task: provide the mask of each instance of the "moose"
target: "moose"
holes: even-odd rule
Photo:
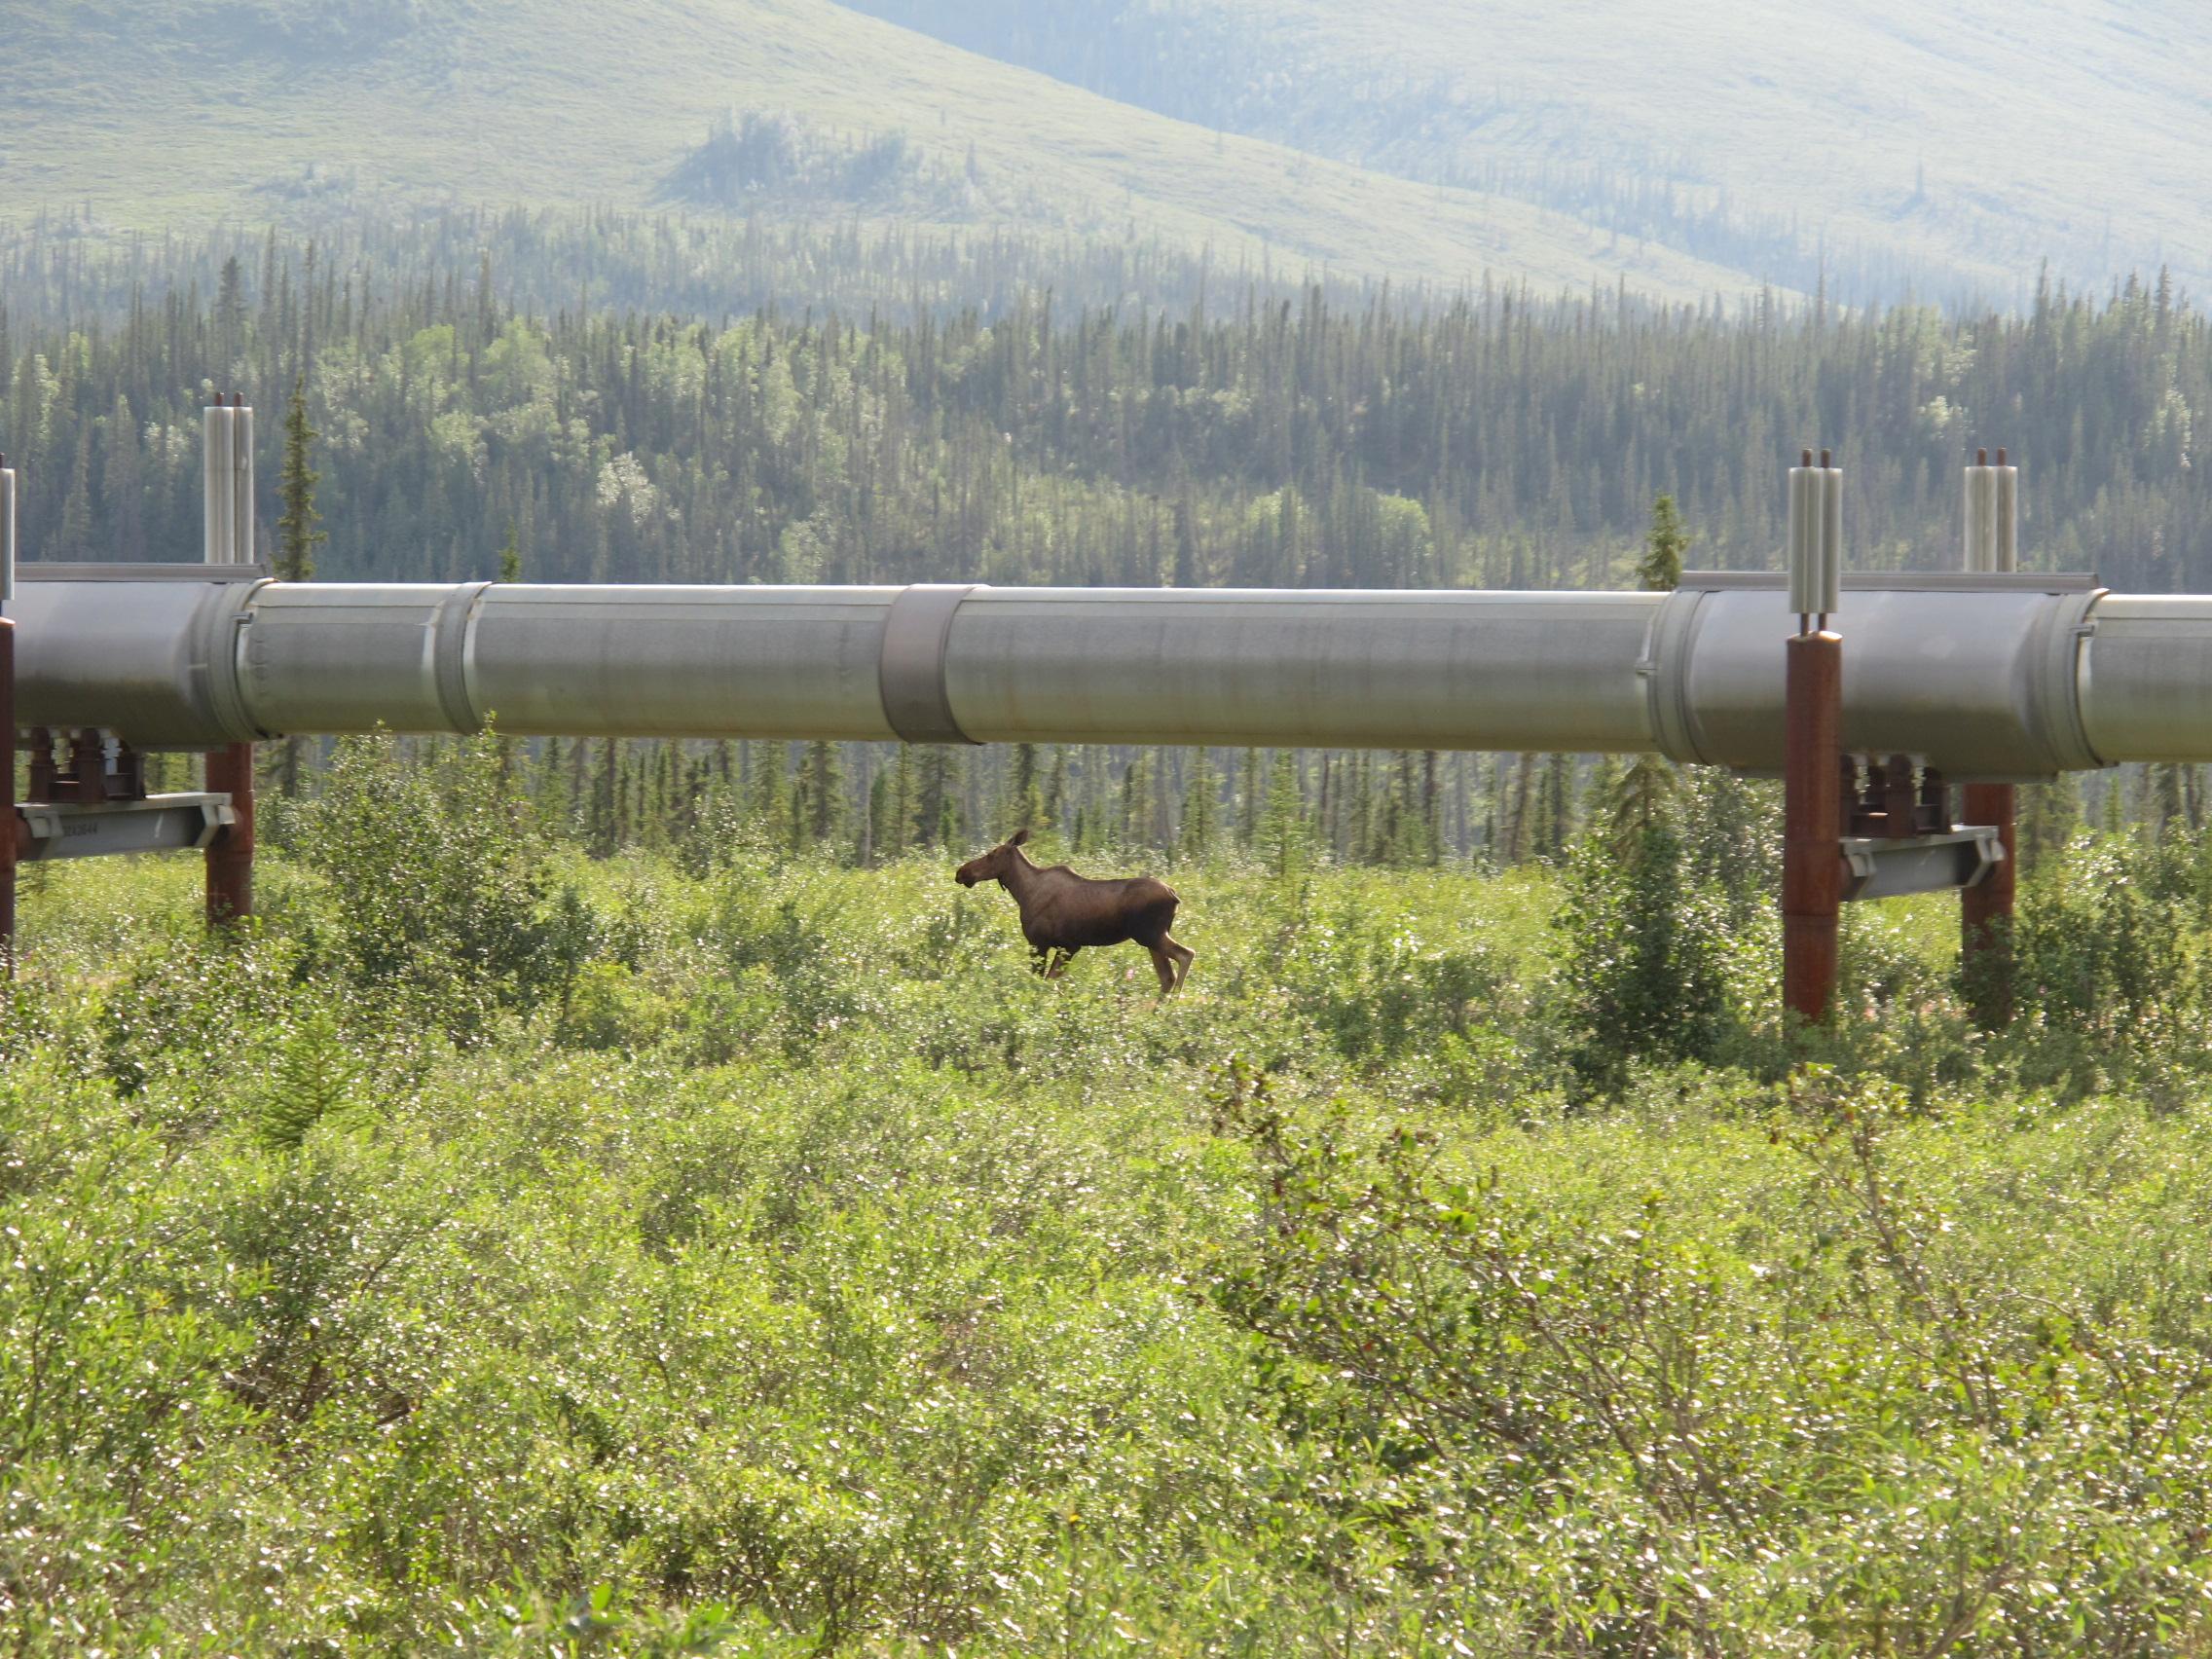
[[[1150,951],[1163,998],[1179,988],[1197,953],[1168,937],[1180,901],[1167,884],[1149,876],[1109,879],[1086,878],[1065,865],[1038,867],[1019,850],[1029,837],[1027,829],[959,867],[954,876],[965,888],[995,879],[1013,896],[1018,907],[1022,931],[1037,957],[1036,971],[1047,979],[1057,978],[1080,949],[1135,940]]]

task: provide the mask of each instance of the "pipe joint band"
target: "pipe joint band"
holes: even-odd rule
[[[971,745],[977,742],[962,729],[950,706],[945,674],[946,647],[953,620],[962,603],[981,584],[915,584],[903,589],[893,601],[886,622],[878,661],[879,691],[886,721],[901,740],[911,744]]]
[[[460,586],[440,604],[434,625],[434,668],[436,696],[451,730],[471,734],[481,731],[485,722],[473,703],[467,671],[476,613],[483,595],[495,584],[487,580]]]

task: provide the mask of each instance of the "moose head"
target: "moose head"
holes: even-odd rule
[[[955,879],[965,887],[973,887],[985,881],[1002,880],[1016,862],[1026,863],[1015,850],[1028,841],[1031,832],[1025,827],[1006,841],[961,866],[955,873]]]

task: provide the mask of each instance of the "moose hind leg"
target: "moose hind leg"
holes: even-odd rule
[[[1195,960],[1196,952],[1169,938],[1162,938],[1163,950],[1174,960],[1174,973],[1172,989],[1180,989],[1186,978],[1191,963]]]
[[[1056,947],[1053,953],[1051,961],[1044,976],[1049,979],[1057,979],[1063,976],[1080,947]]]
[[[1163,999],[1175,990],[1178,982],[1177,966],[1165,942],[1150,944],[1146,946],[1152,958],[1161,988],[1160,995]]]

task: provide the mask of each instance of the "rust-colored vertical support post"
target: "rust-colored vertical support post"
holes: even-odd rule
[[[254,745],[234,744],[209,752],[206,761],[206,788],[211,792],[228,793],[236,818],[234,823],[218,831],[205,852],[207,920],[211,926],[224,925],[252,915],[252,872],[254,849]]]
[[[5,775],[0,781],[0,977],[13,977],[16,950],[18,863],[23,829],[17,809],[16,779],[18,734],[16,720],[15,623],[4,614],[14,604],[17,561],[17,474],[0,454],[0,736],[6,744],[0,766]]]
[[[1801,633],[1787,641],[1787,728],[1784,877],[1784,998],[1786,1007],[1807,1023],[1824,1023],[1828,1016],[1837,978],[1839,921],[1843,867],[1837,833],[1841,806],[1840,739],[1842,640],[1825,629]]]
[[[1994,1031],[2009,1023],[2013,1011],[2013,964],[2011,932],[2017,882],[2016,827],[2016,791],[2013,785],[1980,784],[1964,787],[1964,821],[1971,825],[1994,825],[1999,829],[2004,857],[1978,884],[1962,889],[1962,971],[1968,997],[1979,1024]]]
[[[16,798],[17,743],[14,621],[0,616],[0,735],[5,737],[5,755],[0,756],[0,976],[12,977],[16,954],[17,888],[20,827]]]

